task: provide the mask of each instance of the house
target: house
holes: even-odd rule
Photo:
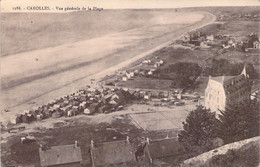
[[[213,41],[214,39],[214,35],[207,35],[206,38],[207,41]]]
[[[70,110],[72,109],[72,105],[68,105],[65,107],[61,108],[61,110],[65,113],[66,113]]]
[[[15,124],[17,124],[22,122],[22,115],[21,114],[17,114],[15,115],[10,119],[10,123]]]
[[[260,49],[260,42],[258,41],[254,41],[253,44],[253,48],[258,49]]]
[[[182,146],[177,140],[177,138],[170,138],[168,137],[164,139],[154,140],[149,140],[151,139],[147,138],[147,143],[144,149],[144,152],[146,159],[147,160],[152,164],[156,158],[157,159],[158,159],[172,156],[180,154],[180,150],[181,151],[183,147]]]
[[[40,161],[41,166],[44,167],[58,167],[56,166],[63,167],[69,167],[71,166],[76,167],[80,167],[81,165],[82,159],[81,150],[79,146],[78,148],[77,141],[75,141],[75,144],[70,145],[54,146],[50,148],[45,148],[41,146],[39,149]]]
[[[251,86],[250,86],[247,73],[246,72],[246,65],[240,75],[236,76],[226,76],[210,77],[205,92],[205,107],[211,109],[211,111],[219,112],[219,110],[224,110],[227,108],[231,107],[240,103],[244,103],[248,101],[249,101],[250,97]]]
[[[134,77],[135,73],[136,72],[132,71],[130,73],[130,77]]]
[[[207,45],[207,42],[206,44],[203,40],[201,43],[200,41],[200,48],[203,49],[207,49],[211,47]]]
[[[234,38],[230,38],[228,41],[228,45],[233,47],[236,48],[236,43]]]
[[[52,117],[54,118],[58,118],[62,116],[61,112],[57,111],[56,111],[52,113]]]
[[[129,78],[127,79],[131,78],[131,73],[127,71],[126,70],[126,74],[125,72],[127,78]]]
[[[148,64],[152,62],[151,61],[150,58],[149,60],[145,60],[141,62],[144,64]]]
[[[161,60],[159,62],[161,65],[165,63],[163,62],[165,61]]]
[[[146,74],[150,75],[154,74],[153,73],[151,70]]]
[[[87,115],[91,114],[90,110],[87,108],[85,109],[84,109],[83,113]]]
[[[112,166],[123,164],[125,164],[129,162],[134,162],[135,160],[135,154],[134,149],[132,145],[129,140],[129,139],[128,135],[126,140],[125,140],[109,142],[97,144],[95,144],[92,140],[91,143],[90,151],[91,155],[92,167],[107,166],[111,165]]]
[[[148,94],[144,95],[144,99],[147,100],[151,99],[150,98],[150,96],[151,95]]]
[[[122,76],[122,81],[127,81],[127,77],[125,75],[123,78]]]
[[[87,106],[87,102],[85,101],[83,102],[81,102],[79,106],[79,108],[80,110],[84,110]]]
[[[110,102],[109,100],[109,104],[116,106],[120,104],[120,100],[116,98],[113,99],[112,98]]]

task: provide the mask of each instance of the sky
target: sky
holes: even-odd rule
[[[1,12],[13,12],[12,8],[16,6],[20,6],[27,9],[27,6],[49,6],[53,8],[57,6],[62,7],[98,7],[106,9],[124,9],[129,8],[127,9],[138,8],[176,8],[185,7],[208,6],[260,6],[260,0],[0,0],[1,4]],[[23,10],[26,11],[28,10]]]

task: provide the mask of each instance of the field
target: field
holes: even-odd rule
[[[184,106],[175,106],[170,108],[166,107],[148,106],[149,110],[148,111],[147,106],[143,106],[141,111],[137,113],[130,113],[129,116],[134,124],[138,127],[146,131],[161,131],[174,130],[178,131],[178,130],[182,129],[182,123],[186,118],[189,112],[190,111],[195,108],[196,104],[194,103],[193,103],[185,102],[188,103]]]

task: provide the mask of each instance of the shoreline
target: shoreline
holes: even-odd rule
[[[178,35],[169,41],[165,42],[154,48],[137,55],[129,59],[117,64],[102,71],[95,73],[91,73],[87,76],[83,78],[81,78],[72,83],[73,85],[68,89],[67,87],[63,87],[48,93],[48,97],[46,98],[40,96],[37,100],[37,104],[29,104],[30,100],[27,101],[26,104],[19,104],[16,106],[12,107],[10,112],[5,113],[3,112],[1,113],[2,117],[2,122],[4,122],[13,115],[27,108],[32,108],[32,106],[39,106],[58,97],[63,97],[61,96],[66,95],[75,92],[75,90],[78,90],[83,88],[89,83],[91,79],[95,79],[97,81],[101,80],[103,78],[107,75],[110,75],[114,73],[114,72],[123,68],[128,68],[133,63],[147,56],[148,56],[156,51],[161,49],[169,45],[179,38],[183,36],[183,35],[188,32],[185,32],[179,35]],[[199,23],[197,22],[187,27],[191,27],[193,28],[188,31],[193,31],[215,22],[216,18],[217,17],[212,14],[207,12],[196,12],[204,15],[204,20],[206,16],[207,17],[211,17],[209,21],[199,26],[195,26]],[[84,85],[78,86],[79,81],[81,83],[85,83]],[[60,92],[64,92],[62,93],[57,93],[57,91]]]

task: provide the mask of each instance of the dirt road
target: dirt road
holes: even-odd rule
[[[30,109],[34,106],[41,105],[55,98],[74,92],[88,84],[91,78],[100,78],[121,68],[170,44],[175,39],[187,32],[211,23],[215,20],[215,16],[208,13],[180,13],[172,15],[170,18],[158,17],[155,19],[153,24],[126,31],[108,35],[101,37],[50,48],[21,53],[2,58],[1,63],[1,90],[1,110],[7,108],[12,111],[2,114],[2,122],[12,115],[25,109]]]

